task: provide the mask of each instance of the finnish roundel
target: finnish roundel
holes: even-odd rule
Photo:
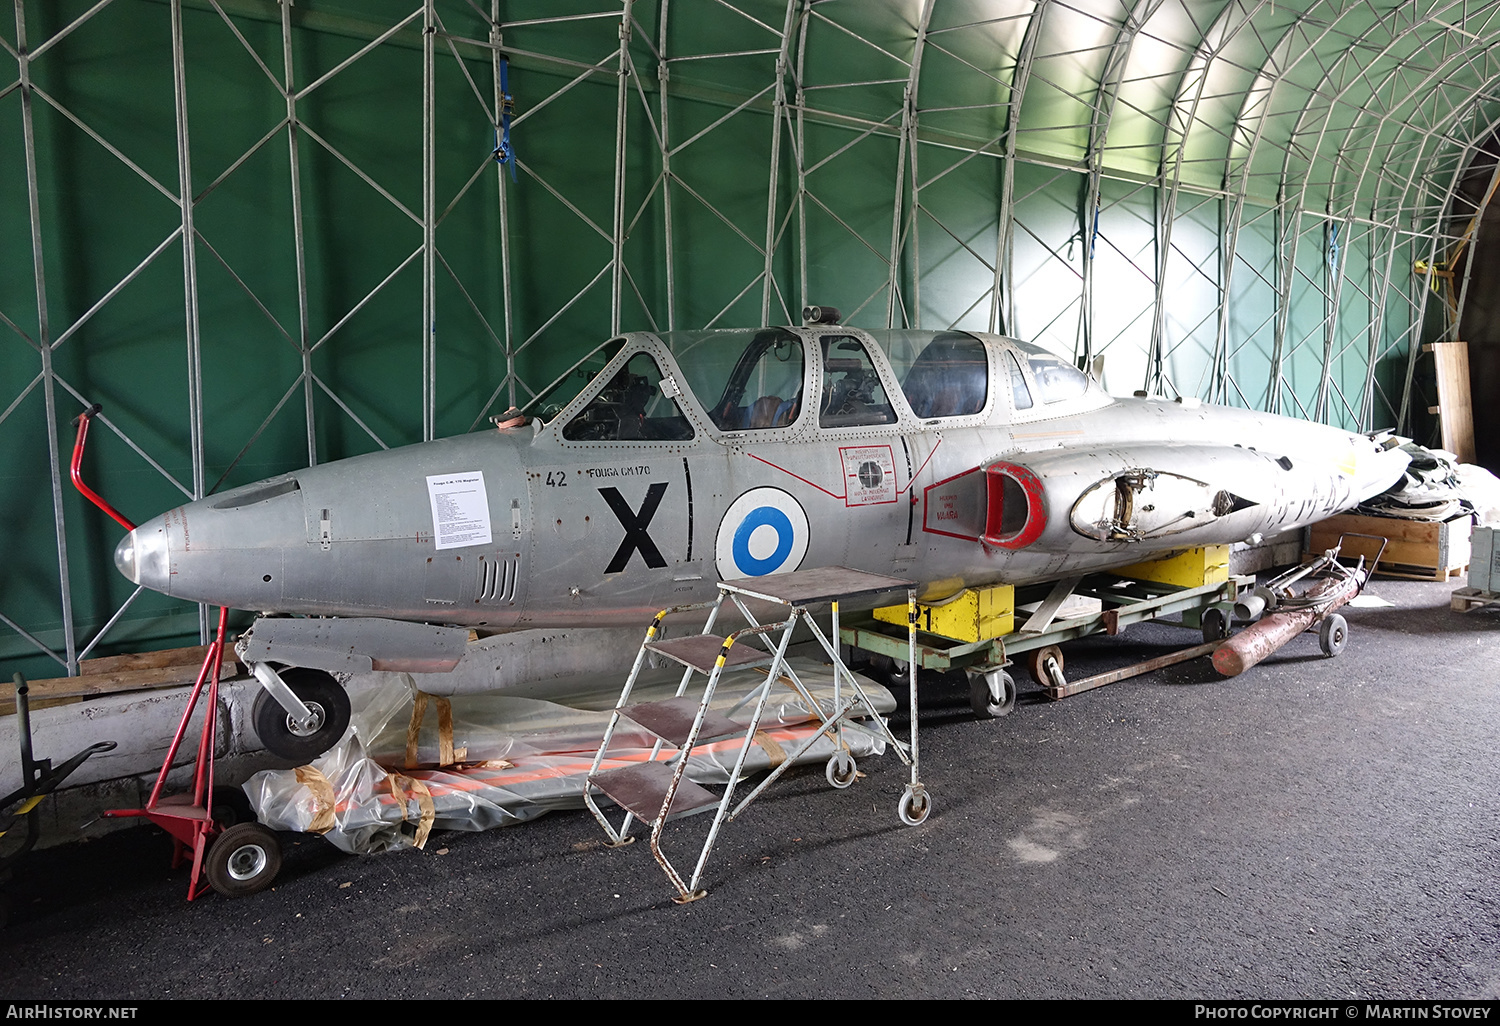
[[[721,580],[752,577],[797,570],[808,549],[809,529],[807,517],[799,503],[786,492],[770,487],[760,487],[744,493],[731,505],[719,525],[716,542],[716,567]]]

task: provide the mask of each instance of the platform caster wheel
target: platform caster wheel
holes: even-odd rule
[[[1318,633],[1320,647],[1324,654],[1330,657],[1337,657],[1346,647],[1348,639],[1348,627],[1346,619],[1341,614],[1333,613],[1324,618],[1320,624]]]
[[[857,775],[857,768],[855,760],[847,750],[841,749],[828,759],[825,771],[825,776],[829,784],[836,789],[846,789],[855,782]]]
[[[1057,646],[1053,645],[1031,651],[1025,655],[1027,670],[1033,681],[1041,687],[1054,687],[1054,683],[1048,676],[1046,670],[1046,661],[1049,657],[1055,661],[1060,675],[1064,667],[1065,662],[1062,650]]]
[[[281,851],[278,839],[272,831],[256,823],[244,823],[226,829],[216,838],[209,849],[205,861],[207,879],[215,891],[228,897],[246,896],[263,890],[273,882],[281,866]]]
[[[217,785],[212,788],[213,820],[224,830],[242,823],[255,823],[256,819],[251,803],[242,788],[230,785]]]
[[[1205,643],[1211,643],[1229,638],[1232,612],[1219,606],[1213,606],[1203,611],[1200,622],[1203,639]]]
[[[898,807],[898,814],[902,823],[908,826],[918,826],[927,819],[931,809],[931,800],[929,794],[922,788],[915,788],[908,786],[901,797]]]
[[[1007,671],[997,668],[985,672],[969,671],[968,678],[970,703],[976,719],[990,719],[1008,715],[1014,708],[1017,691],[1015,681]]]
[[[281,671],[280,678],[314,714],[314,725],[305,729],[293,722],[290,716],[268,692],[262,688],[251,711],[256,733],[267,750],[282,758],[304,765],[326,752],[341,738],[348,726],[350,715],[350,702],[347,692],[331,675],[323,671],[303,668],[294,668]]]

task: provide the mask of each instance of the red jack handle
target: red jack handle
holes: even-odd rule
[[[70,476],[75,487],[82,495],[124,527],[128,531],[133,531],[136,527],[84,482],[82,478],[80,467],[90,420],[103,409],[99,404],[93,404],[82,412],[74,421],[77,426],[77,434],[70,467]]]

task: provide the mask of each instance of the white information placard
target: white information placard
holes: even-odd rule
[[[481,471],[472,471],[426,477],[432,513],[435,548],[439,550],[491,543],[491,523],[484,479]]]

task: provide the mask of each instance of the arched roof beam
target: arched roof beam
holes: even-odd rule
[[[1082,247],[1082,290],[1075,355],[1085,368],[1091,364],[1093,357],[1093,269],[1104,150],[1131,48],[1136,38],[1165,0],[1137,0],[1120,25],[1105,62],[1091,108],[1086,154],[1087,176],[1084,201],[1079,212]]]
[[[1042,20],[1052,0],[1037,0],[1024,32],[1011,83],[997,231],[997,249],[989,326],[991,331],[1003,331],[1016,335],[1014,275],[1014,171],[1024,98],[1029,82]]]
[[[1306,207],[1314,168],[1323,149],[1336,110],[1359,84],[1369,85],[1369,105],[1378,104],[1382,89],[1407,67],[1410,55],[1399,59],[1378,85],[1370,79],[1370,73],[1398,48],[1416,38],[1419,50],[1425,50],[1429,43],[1418,34],[1422,25],[1433,16],[1435,9],[1425,18],[1398,31],[1381,19],[1373,23],[1327,67],[1310,95],[1325,98],[1327,103],[1314,108],[1311,102],[1302,109],[1289,137],[1283,160],[1282,183],[1284,191],[1292,172],[1293,155],[1299,152],[1298,138],[1310,133],[1303,128],[1313,117],[1318,119],[1317,133],[1308,155],[1296,201],[1288,205],[1282,227],[1289,226],[1288,255],[1283,266],[1283,314],[1277,320],[1273,354],[1273,378],[1269,387],[1279,390],[1285,355],[1285,337],[1289,322],[1290,297],[1297,272],[1296,262],[1301,236],[1301,216]],[[1324,293],[1323,358],[1313,417],[1326,419],[1343,263],[1341,258]],[[1382,28],[1390,31],[1390,39],[1362,66],[1351,55],[1360,52],[1362,43]],[[1331,163],[1324,219],[1332,219],[1332,204],[1343,159],[1337,155]],[[1330,93],[1335,76],[1341,74],[1349,63],[1356,66],[1355,74]],[[1430,72],[1413,93],[1430,83],[1437,72]],[[1369,108],[1353,103],[1356,113],[1354,124],[1358,123],[1358,113]],[[1402,106],[1387,108],[1383,121]],[[1388,15],[1391,22],[1398,20],[1399,12],[1394,10]],[[1342,131],[1346,140],[1353,129],[1353,124]]]
[[[908,77],[902,96],[902,111],[894,192],[890,250],[887,323],[889,327],[920,326],[920,256],[918,244],[917,212],[919,205],[917,186],[917,149],[916,145],[917,101],[921,63],[935,0],[923,0]],[[908,311],[901,297],[902,254],[909,235],[911,242],[912,264],[912,309]],[[911,193],[907,217],[903,219],[905,180],[909,177]],[[898,310],[901,315],[901,324],[896,321]]]
[[[1412,53],[1427,53],[1435,41],[1422,38],[1416,50],[1401,56],[1378,83],[1371,81],[1371,73],[1396,49],[1411,40],[1425,23],[1434,21],[1447,31],[1448,25],[1436,19],[1436,7],[1426,18],[1394,33],[1383,49],[1330,97],[1322,118],[1297,199],[1288,214],[1294,226],[1290,243],[1291,257],[1287,262],[1288,277],[1295,273],[1295,258],[1301,234],[1299,221],[1312,183],[1311,171],[1323,149],[1336,108],[1361,81],[1370,85],[1370,101],[1367,105],[1353,104],[1356,114],[1351,124],[1341,131],[1345,143],[1359,128],[1362,115],[1370,114],[1384,92],[1399,76],[1412,69]],[[1454,63],[1467,63],[1473,51],[1483,44],[1479,35],[1469,34],[1456,50],[1443,56],[1400,100],[1385,106],[1376,123],[1373,137],[1377,144],[1384,126],[1406,111],[1408,120],[1397,123],[1403,130],[1431,138],[1438,129],[1423,129],[1409,119],[1420,109],[1420,103],[1413,107],[1413,98],[1449,78]],[[1343,272],[1344,246],[1330,285],[1324,324],[1324,351],[1314,416],[1327,419],[1329,391],[1333,388],[1332,373]],[[1332,220],[1338,173],[1345,162],[1341,155],[1333,159],[1326,203],[1326,216]],[[1366,162],[1355,182],[1347,208],[1351,215],[1362,191],[1364,174],[1378,146],[1366,147]],[[1305,108],[1291,137],[1288,154],[1294,151],[1310,108]],[[1345,62],[1341,58],[1327,73],[1315,93],[1320,93]],[[1455,176],[1442,206],[1447,207],[1457,180]],[[1386,174],[1390,166],[1383,163],[1380,175]],[[1463,105],[1449,109],[1456,115]],[[1340,154],[1348,147],[1341,143]],[[1420,174],[1414,166],[1413,178]]]

